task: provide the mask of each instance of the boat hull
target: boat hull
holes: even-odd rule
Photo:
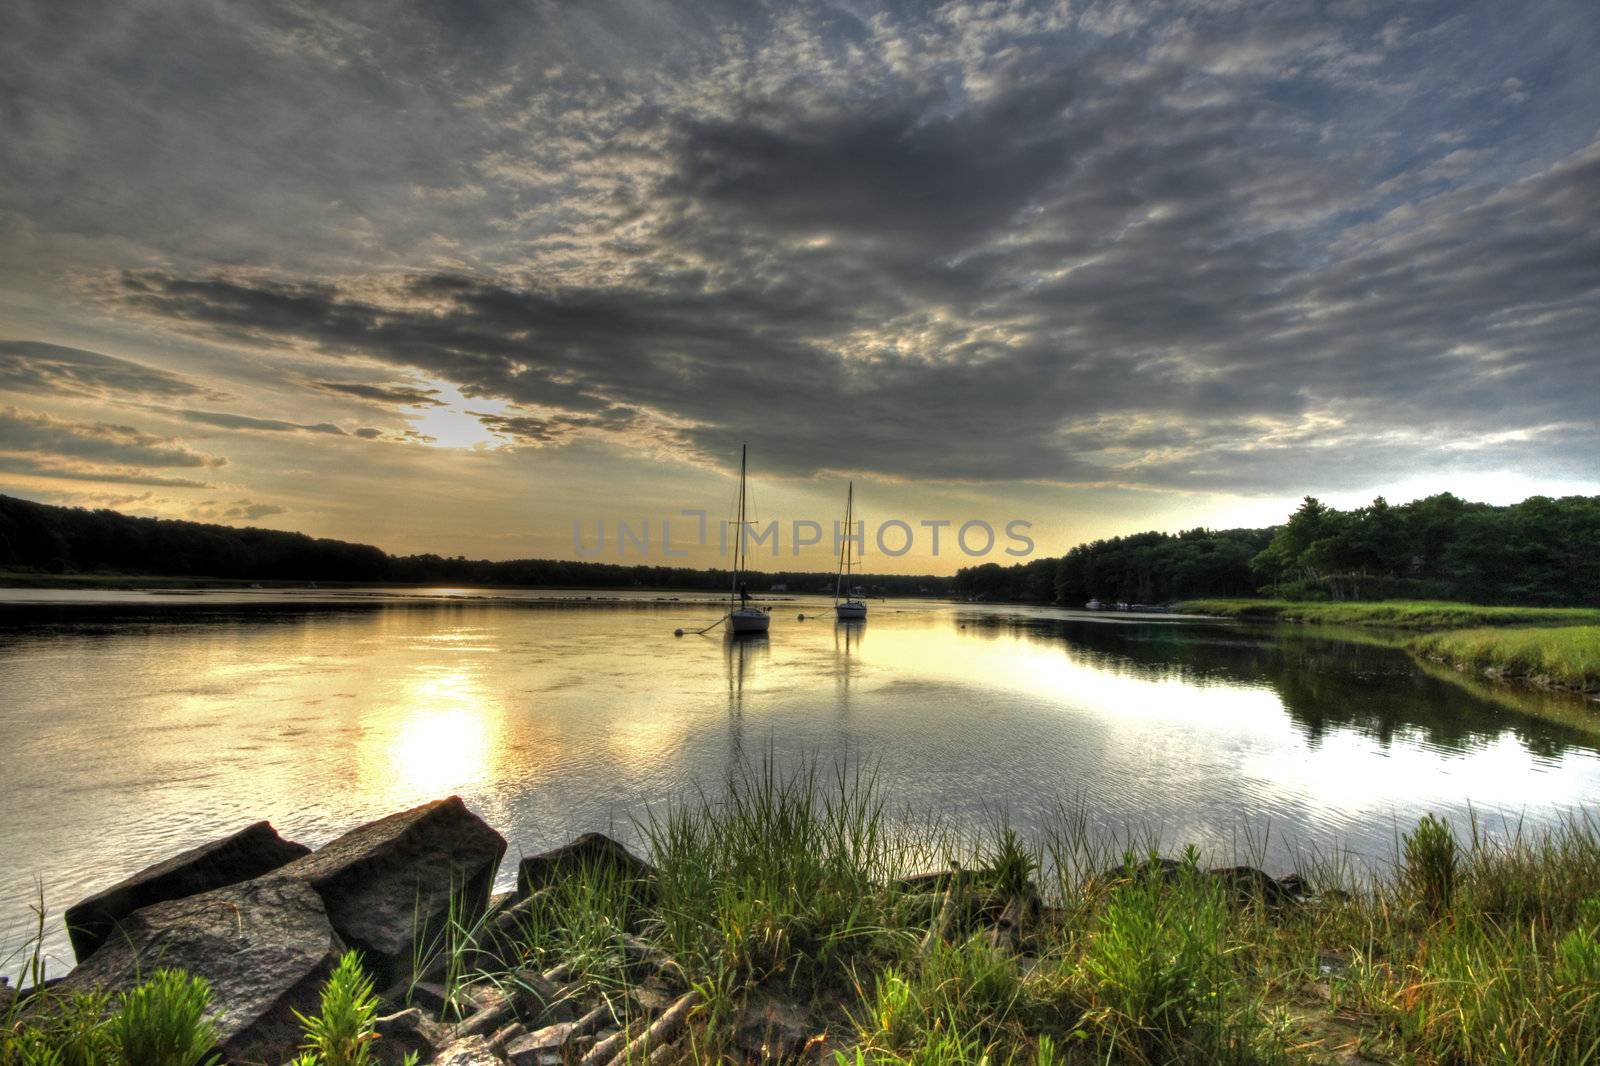
[[[867,616],[867,604],[859,602],[843,602],[835,605],[836,617],[840,620],[864,620]]]
[[[728,617],[728,632],[732,635],[743,635],[764,634],[768,632],[770,624],[770,614],[764,611],[751,609],[742,609],[731,612]]]

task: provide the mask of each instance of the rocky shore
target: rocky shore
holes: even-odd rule
[[[603,834],[588,834],[555,851],[520,859],[515,891],[491,894],[507,841],[453,796],[363,825],[315,850],[284,839],[265,821],[173,857],[75,904],[65,915],[79,965],[35,1000],[127,991],[159,967],[176,968],[208,982],[216,1046],[224,1062],[280,1064],[293,1060],[302,1042],[301,1017],[316,1012],[319,992],[345,951],[356,949],[380,996],[370,1061],[436,1063],[442,1066],[548,1066],[690,1061],[696,1056],[684,1040],[690,1018],[705,1008],[706,974],[691,973],[640,933],[658,892],[658,870]],[[1044,904],[1025,862],[1015,869],[953,870],[908,877],[880,887],[920,916],[924,945],[949,938],[980,937],[991,951],[1028,963]],[[747,1061],[828,1061],[851,1044],[850,1005],[771,979],[741,995],[734,1016],[718,1020],[730,1037],[722,1052]],[[631,903],[602,960],[612,979],[597,981],[592,954],[580,982],[571,963],[531,966],[522,945],[545,905],[573,879],[609,884]],[[1298,877],[1275,879],[1248,866],[1210,871],[1227,895],[1273,907],[1291,905],[1307,893]],[[1141,870],[1156,881],[1182,876],[1182,864],[1154,859]]]

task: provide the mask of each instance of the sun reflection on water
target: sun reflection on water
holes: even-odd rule
[[[360,760],[361,780],[366,787],[380,792],[387,803],[427,799],[473,789],[491,780],[503,721],[503,708],[499,701],[487,694],[476,671],[458,667],[432,667],[405,682],[402,690],[383,716],[383,722],[364,736]]]

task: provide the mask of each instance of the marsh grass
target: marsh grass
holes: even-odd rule
[[[1600,689],[1600,624],[1549,627],[1477,628],[1429,634],[1412,639],[1407,646],[1414,652],[1450,663],[1480,669],[1491,668],[1514,676],[1545,679],[1556,684],[1579,689]]]
[[[1213,615],[1253,621],[1276,621],[1355,626],[1376,626],[1417,630],[1454,629],[1469,627],[1529,626],[1533,627],[1600,626],[1600,610],[1589,608],[1542,608],[1480,605],[1443,601],[1359,601],[1337,602],[1237,599],[1210,599],[1181,602],[1176,609],[1186,613]]]

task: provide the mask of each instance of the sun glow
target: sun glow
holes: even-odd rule
[[[448,382],[433,380],[426,384],[435,391],[436,404],[411,407],[402,410],[419,441],[433,447],[481,450],[497,447],[503,442],[484,426],[476,414],[502,414],[510,407],[506,402],[489,398],[464,396],[458,387]]]
[[[435,670],[415,679],[406,689],[385,726],[375,730],[363,747],[361,762],[364,781],[384,791],[386,799],[406,802],[469,790],[491,779],[501,727],[501,705],[484,693],[475,672],[464,669]]]

